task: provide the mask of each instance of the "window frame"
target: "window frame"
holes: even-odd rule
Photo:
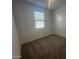
[[[35,24],[35,28],[38,29],[45,28],[45,13],[43,12],[34,10],[34,16]],[[44,19],[38,18],[36,20],[35,16],[35,12],[39,13],[43,13],[43,17],[42,18]],[[37,23],[38,21],[39,23],[42,22],[44,23],[38,24],[42,26],[38,26]]]

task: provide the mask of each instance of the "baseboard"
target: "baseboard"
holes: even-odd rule
[[[51,34],[57,36],[58,36],[62,38],[66,39],[66,37],[58,35],[59,34]]]
[[[56,36],[66,39],[65,37],[55,34],[51,34],[46,36],[33,40],[26,43],[24,43],[21,45],[27,44],[34,41],[40,40],[44,38],[52,36]]]

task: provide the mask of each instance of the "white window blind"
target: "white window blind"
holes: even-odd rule
[[[44,28],[45,27],[45,23],[44,12],[34,11],[34,13],[35,25],[36,28]]]

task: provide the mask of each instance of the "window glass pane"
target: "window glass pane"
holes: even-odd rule
[[[44,21],[36,21],[35,24],[36,24],[36,28],[44,28],[45,24],[44,26]]]
[[[34,11],[34,13],[35,25],[36,28],[44,28],[45,27],[44,20],[45,22],[44,17],[44,12]]]
[[[34,19],[37,20],[44,20],[44,13],[42,12],[34,11]]]

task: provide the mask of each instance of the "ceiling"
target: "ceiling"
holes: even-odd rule
[[[52,8],[52,10],[58,8],[66,4],[66,0],[25,0],[24,1],[38,6],[49,9],[51,10]],[[52,1],[50,3],[50,7],[48,7],[49,3],[49,1]]]

